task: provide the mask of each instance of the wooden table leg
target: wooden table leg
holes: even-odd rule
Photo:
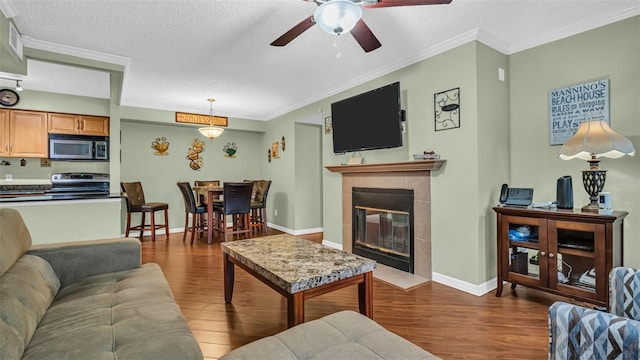
[[[225,303],[231,303],[233,294],[234,282],[234,264],[231,262],[228,254],[224,254],[223,259],[224,257],[223,264],[224,281],[224,285]]]
[[[360,313],[372,319],[373,319],[373,284],[372,271],[371,271],[364,274],[363,273],[364,281],[358,284],[358,295],[359,309]]]
[[[295,326],[304,322],[304,292],[298,292],[293,294],[287,298],[287,316],[288,328]]]
[[[212,238],[214,225],[213,222],[213,192],[211,191],[207,191],[207,200],[208,198],[207,207],[207,242],[208,244],[212,244],[213,240]]]

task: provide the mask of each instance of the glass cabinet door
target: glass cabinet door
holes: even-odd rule
[[[550,268],[549,287],[568,293],[604,301],[607,293],[605,281],[599,280],[608,274],[600,274],[605,268],[605,256],[596,257],[595,254],[604,254],[605,226],[600,224],[579,223],[559,221],[549,221],[548,238],[549,260],[554,259],[554,267],[557,271],[557,276],[551,276],[551,263]],[[601,295],[597,297],[596,293]]]
[[[503,270],[506,271],[505,278],[507,281],[514,280],[528,284],[538,286],[546,286],[547,264],[547,260],[545,256],[546,240],[546,222],[538,219],[512,216],[507,216],[503,224],[503,233],[508,234],[508,249],[503,249],[508,255],[508,262]]]

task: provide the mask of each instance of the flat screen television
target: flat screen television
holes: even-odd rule
[[[400,88],[399,81],[334,103],[331,106],[333,141],[334,153],[341,153],[397,147],[402,146],[401,110],[400,99]]]

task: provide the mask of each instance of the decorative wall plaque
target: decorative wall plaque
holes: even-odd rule
[[[460,127],[460,87],[434,94],[434,110],[435,120],[434,124],[436,132],[437,131],[458,128]]]
[[[211,125],[211,115],[205,115],[186,113],[176,112],[176,122],[183,123],[197,124],[206,125]],[[213,116],[213,125],[216,126],[224,126],[224,127],[228,126],[228,117]]]

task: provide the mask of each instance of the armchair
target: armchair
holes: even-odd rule
[[[562,302],[556,302],[549,309],[549,359],[555,360],[568,359],[640,359],[640,270],[633,269],[626,267],[618,267],[611,270],[609,277],[609,307],[608,312],[600,311]]]

